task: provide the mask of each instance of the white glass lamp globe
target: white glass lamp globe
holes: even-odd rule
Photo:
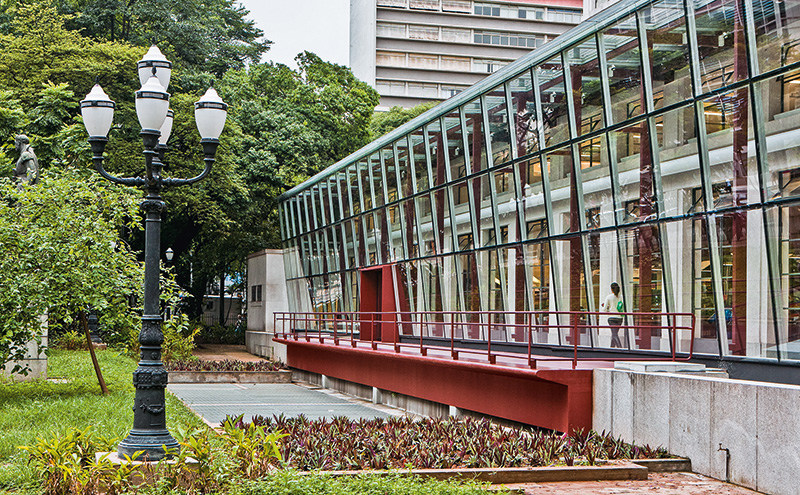
[[[135,93],[136,99],[135,106],[137,115],[142,129],[153,130],[160,130],[166,118],[169,107],[169,99],[170,95],[164,89],[156,75],[152,75],[145,84]]]
[[[85,127],[90,137],[107,137],[109,131],[113,121],[115,104],[103,90],[99,84],[95,84],[84,100],[80,100],[80,107]]]
[[[161,134],[159,138],[159,144],[166,145],[167,141],[168,141],[171,134],[174,118],[174,114],[173,110],[169,109],[163,124],[160,129]]]
[[[199,101],[195,102],[195,117],[198,130],[202,139],[218,139],[224,127],[227,115],[228,105],[223,102],[214,88],[209,88]]]
[[[155,45],[152,45],[148,51],[144,56],[137,64],[138,73],[141,85],[145,84],[151,75],[153,66],[157,69],[157,76],[165,90],[168,88],[171,76],[171,71],[172,65]]]

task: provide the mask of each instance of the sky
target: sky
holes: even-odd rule
[[[304,50],[314,52],[324,60],[342,65],[349,65],[349,0],[237,0],[250,12],[249,16],[264,33],[266,39],[273,41],[272,47],[264,56],[262,61],[274,61],[296,68],[294,57]]]

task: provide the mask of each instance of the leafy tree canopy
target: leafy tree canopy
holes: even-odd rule
[[[60,0],[61,13],[74,14],[67,26],[80,31],[83,35],[97,40],[120,41],[139,46],[157,44],[167,56],[192,71],[204,71],[220,76],[230,68],[241,68],[250,63],[258,63],[272,42],[262,39],[264,33],[246,16],[250,13],[234,0],[146,0]]]
[[[128,245],[119,235],[125,229],[139,229],[138,196],[134,190],[112,186],[94,174],[67,167],[63,170],[54,169],[44,172],[38,185],[18,187],[7,179],[0,180],[0,283],[3,289],[0,293],[0,365],[24,357],[26,344],[38,334],[41,316],[56,310],[59,316],[67,320],[78,311],[91,307],[98,311],[107,329],[129,334],[136,325],[136,316],[124,297],[140,292],[143,270]]]

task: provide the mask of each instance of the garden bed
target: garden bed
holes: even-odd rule
[[[595,466],[606,461],[669,458],[669,454],[662,448],[632,445],[605,434],[577,431],[571,435],[521,428],[506,428],[485,419],[466,418],[461,420],[395,418],[366,420],[351,420],[347,418],[311,420],[302,416],[295,418],[278,417],[266,418],[258,416],[252,419],[252,424],[267,431],[280,431],[287,435],[280,441],[280,452],[286,466],[303,471],[341,471],[413,469],[415,473],[423,469],[455,470],[470,469],[529,468],[559,466]],[[240,417],[227,420],[242,430],[251,426]]]
[[[251,362],[234,360],[217,361],[203,360],[195,360],[191,361],[176,361],[165,363],[165,366],[169,372],[169,383],[292,383],[292,372],[286,369],[285,365],[281,362],[264,360]]]

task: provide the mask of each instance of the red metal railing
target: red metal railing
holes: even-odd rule
[[[637,358],[578,358],[579,349],[593,349],[612,350],[616,348],[597,345],[594,341],[602,333],[618,326],[600,323],[602,318],[610,316],[623,316],[623,323],[618,327],[627,345],[622,349],[629,349],[637,334],[641,336],[657,335],[662,331],[668,331],[669,357],[648,357],[647,360],[668,359],[673,361],[690,359],[693,355],[695,316],[690,313],[612,313],[590,312],[510,312],[487,311],[483,312],[332,312],[274,313],[274,328],[278,338],[310,341],[315,339],[322,343],[331,343],[338,346],[344,341],[354,347],[368,342],[374,351],[382,344],[391,344],[398,353],[404,348],[414,347],[425,357],[431,349],[440,350],[447,345],[425,342],[425,338],[449,339],[450,356],[457,361],[460,354],[485,354],[487,361],[495,365],[498,355],[510,359],[527,359],[527,365],[535,369],[537,361],[558,361],[571,360],[574,369],[580,360],[593,361],[635,360]],[[547,344],[573,348],[572,358],[541,356],[533,353],[534,337],[549,336],[556,332],[558,342],[541,342],[534,345]],[[527,343],[527,353],[493,351],[492,343]],[[678,358],[678,332],[685,332],[688,337],[688,351],[679,352],[685,357]],[[486,349],[456,347],[456,342],[486,342]],[[419,343],[400,343],[400,336],[419,337]],[[493,333],[500,334],[505,338],[493,337]]]

